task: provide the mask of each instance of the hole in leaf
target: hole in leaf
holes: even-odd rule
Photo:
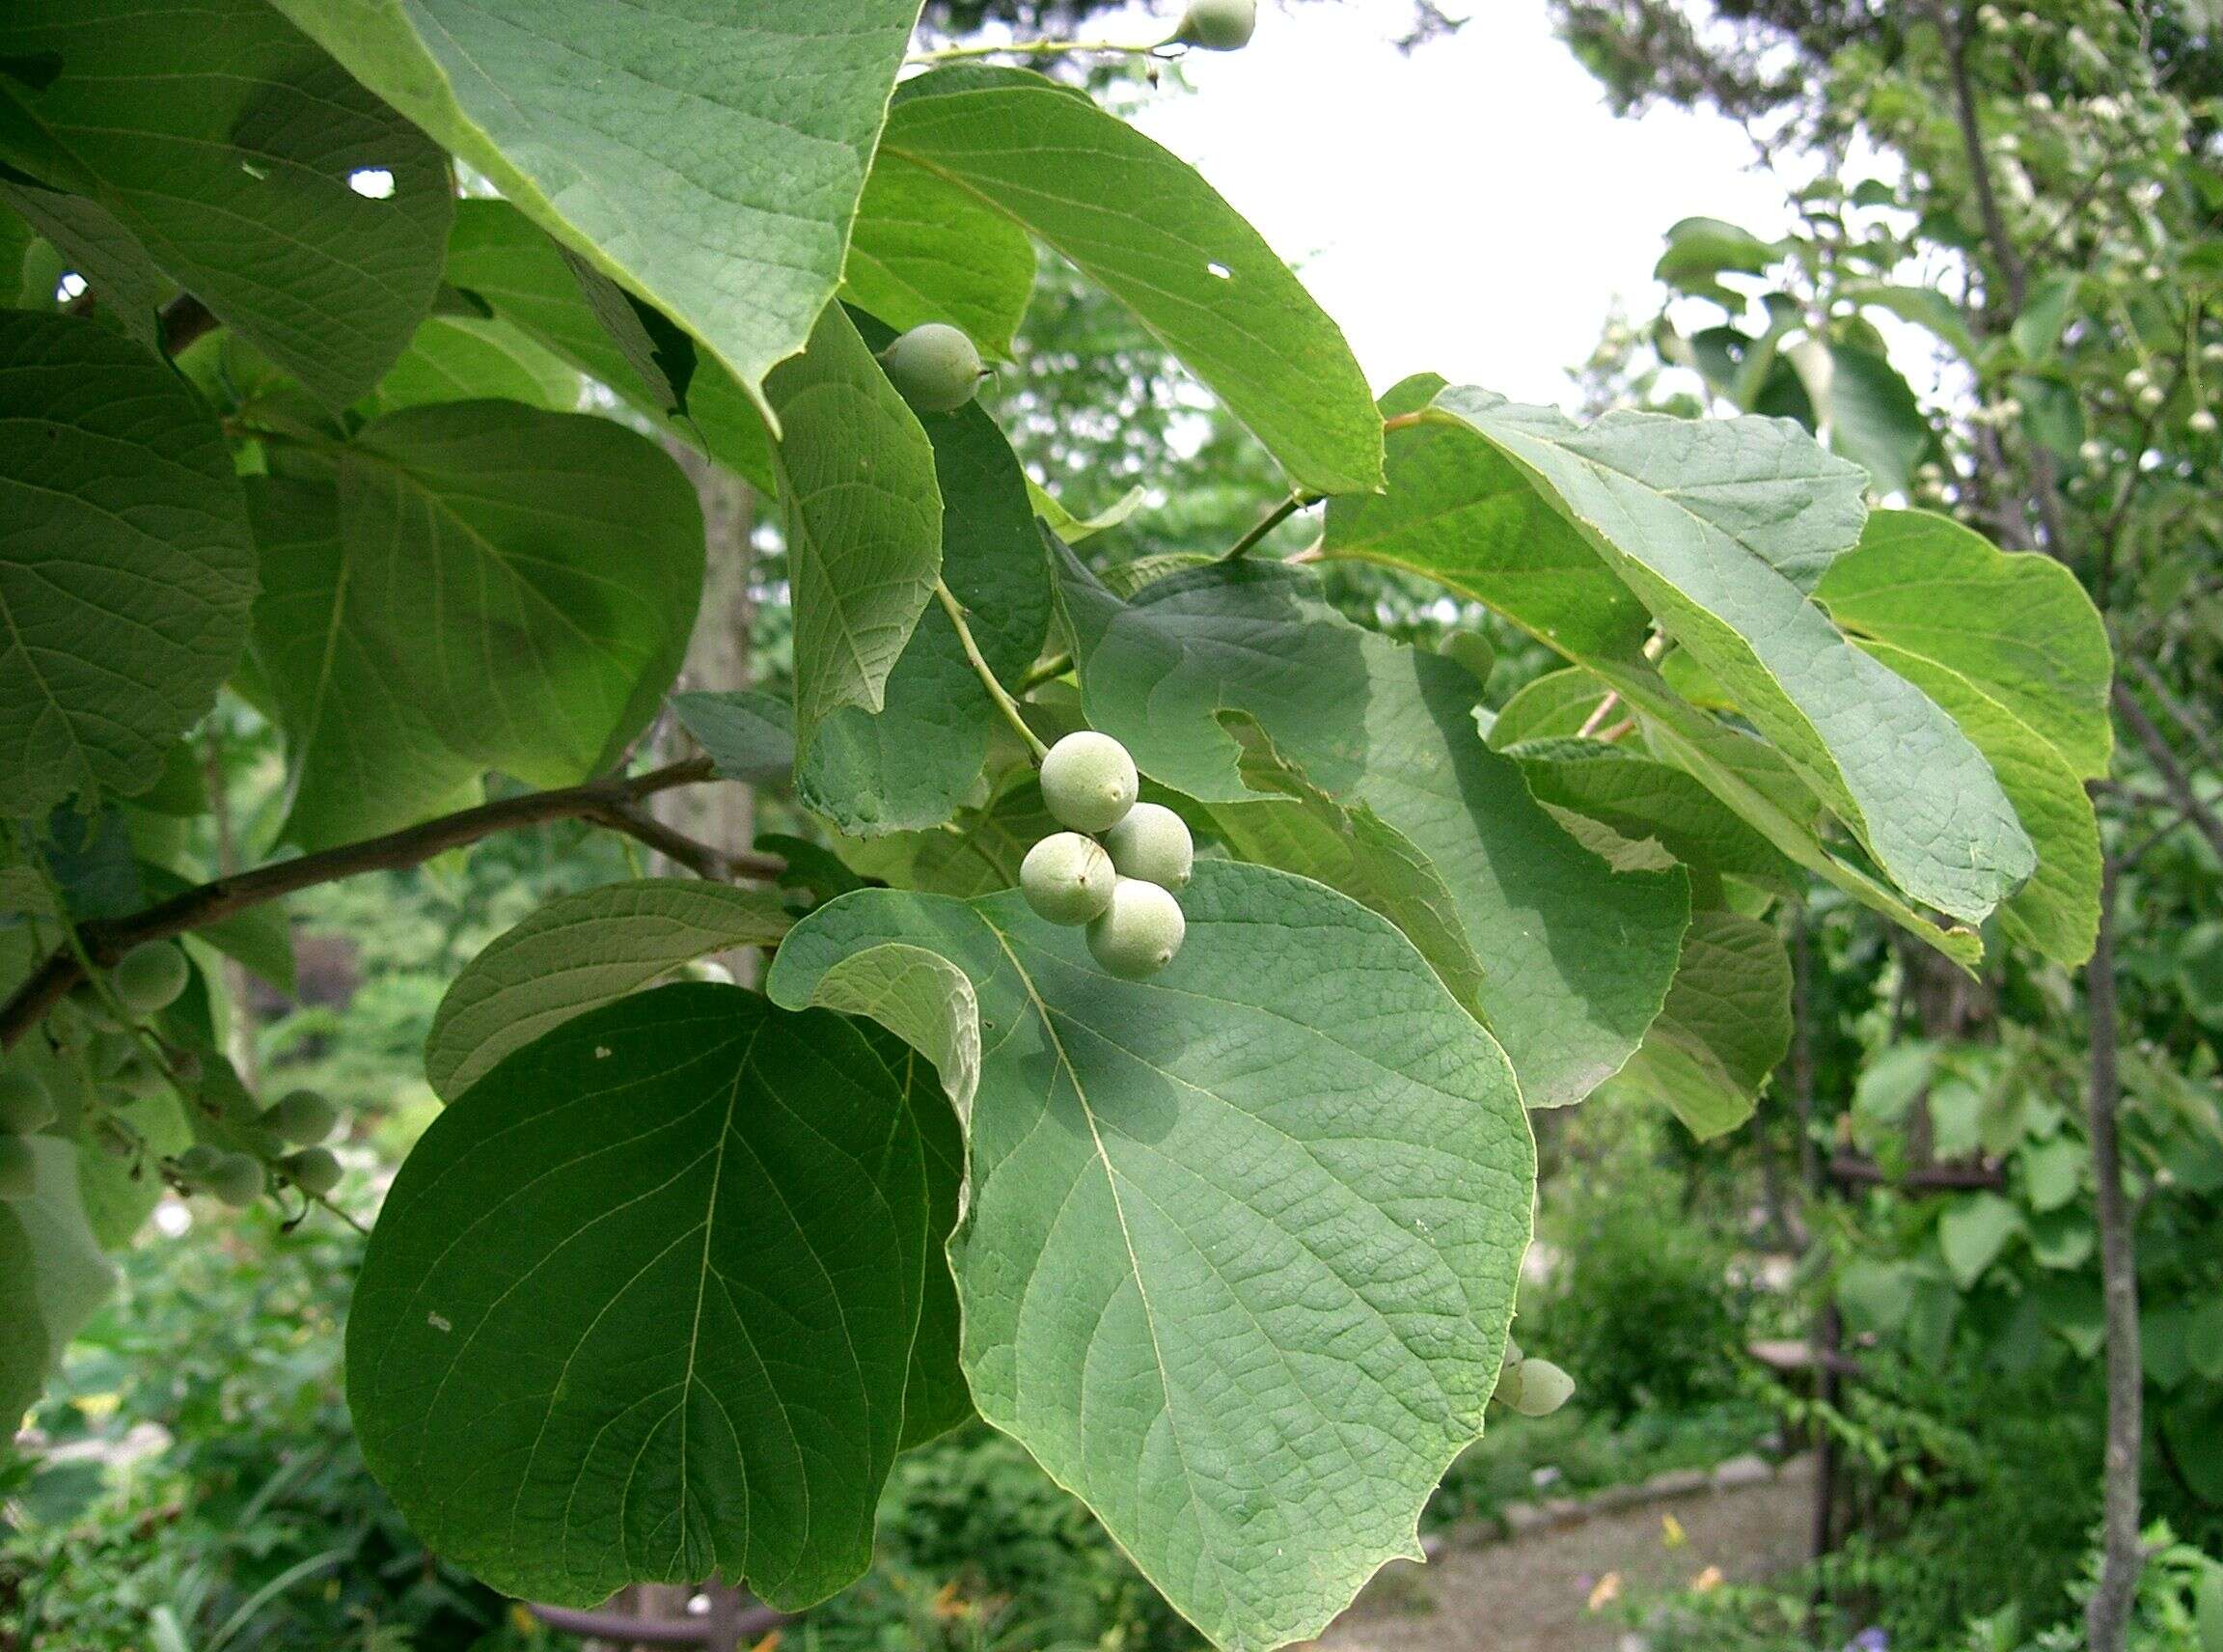
[[[383,168],[366,167],[353,170],[347,175],[348,187],[360,196],[373,200],[390,200],[395,193],[395,178],[391,170]]]
[[[1232,271],[1225,265],[1217,262],[1209,262],[1206,266],[1209,273],[1221,280],[1228,280],[1232,278]]]
[[[58,301],[73,300],[87,291],[87,283],[81,275],[74,271],[69,271],[62,276],[58,285],[56,295]]]

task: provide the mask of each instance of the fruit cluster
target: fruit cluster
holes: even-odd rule
[[[1061,738],[1042,759],[1039,778],[1044,803],[1052,816],[1068,829],[1044,838],[1030,848],[1021,867],[1021,889],[1030,908],[1046,921],[1064,925],[1085,925],[1088,950],[1106,971],[1124,979],[1144,979],[1168,964],[1184,940],[1185,921],[1174,892],[1189,883],[1194,851],[1189,829],[1172,810],[1137,800],[1139,775],[1130,755],[1116,739],[1086,730]]]
[[[336,1187],[343,1171],[339,1159],[321,1143],[339,1125],[339,1109],[319,1092],[305,1088],[293,1090],[248,1121],[242,1132],[259,1150],[266,1150],[286,1179],[310,1198],[322,1198]],[[264,1161],[252,1153],[200,1143],[180,1153],[170,1167],[178,1182],[186,1189],[206,1192],[229,1205],[245,1206],[262,1196],[267,1186]]]

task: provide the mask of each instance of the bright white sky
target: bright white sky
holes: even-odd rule
[[[1753,169],[1749,144],[1728,121],[1661,110],[1635,121],[1611,117],[1594,82],[1551,32],[1541,0],[1467,0],[1472,17],[1459,33],[1402,56],[1391,42],[1411,19],[1405,0],[1345,0],[1290,7],[1265,0],[1255,41],[1242,52],[1188,54],[1193,95],[1167,94],[1138,114],[1137,124],[1197,167],[1301,273],[1319,301],[1342,325],[1377,390],[1423,369],[1531,401],[1569,401],[1568,371],[1587,357],[1617,296],[1640,319],[1658,308],[1650,273],[1668,225],[1688,215],[1722,216],[1771,237],[1788,225],[1783,183]],[[1098,23],[1100,38],[1146,40],[1166,30],[1179,6],[1166,3]]]

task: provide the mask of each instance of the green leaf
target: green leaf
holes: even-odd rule
[[[942,321],[963,329],[984,352],[1007,357],[1034,287],[1037,255],[1026,228],[991,205],[954,189],[940,176],[883,147],[866,180],[843,280],[843,296],[901,331],[927,321]]]
[[[966,228],[983,206],[1008,217],[1126,305],[1264,443],[1299,485],[1317,493],[1366,492],[1379,485],[1382,431],[1362,373],[1340,332],[1252,228],[1186,164],[1112,114],[1039,76],[1017,70],[944,70],[905,83],[881,144],[882,165],[907,165],[944,186],[930,198],[925,178],[914,177],[906,193],[910,212],[947,216],[953,258],[973,257],[979,245]]]
[[[501,320],[441,316],[426,318],[396,364],[378,383],[370,401],[372,412],[383,413],[427,403],[486,399],[506,399],[555,411],[578,411],[584,388],[580,373],[523,331]]]
[[[1213,804],[1210,812],[1216,828],[1239,858],[1294,871],[1329,885],[1390,920],[1410,938],[1463,1005],[1477,1005],[1484,991],[1485,972],[1462,926],[1458,903],[1437,868],[1417,847],[1362,803],[1348,809],[1310,784],[1301,771],[1281,757],[1263,730],[1248,715],[1230,714],[1223,721],[1244,744],[1242,782],[1261,794],[1280,794],[1290,801]]]
[[[1169,968],[1146,983],[1115,981],[1092,965],[1079,933],[1034,920],[1015,891],[974,902],[878,889],[846,895],[799,923],[778,956],[768,985],[780,1002],[800,1003],[840,958],[892,942],[924,946],[962,967],[977,994],[984,1059],[971,1126],[972,1204],[950,1253],[963,1308],[964,1364],[981,1412],[1085,1501],[1173,1605],[1223,1648],[1264,1648],[1317,1633],[1386,1559],[1416,1556],[1415,1520],[1447,1464],[1482,1431],[1528,1229],[1534,1150],[1504,1058],[1390,924],[1323,886],[1264,867],[1205,860],[1183,895],[1188,939]]]
[[[1598,725],[1601,730],[1612,725],[1614,705],[1606,703],[1611,691],[1588,672],[1572,667],[1547,673],[1522,687],[1487,724],[1485,736],[1494,750],[1503,751],[1529,741],[1578,735],[1604,707],[1605,720]]]
[[[28,1198],[0,1200],[0,1322],[8,1331],[0,1340],[0,1452],[12,1441],[17,1421],[34,1402],[69,1340],[114,1287],[114,1275],[90,1229],[79,1192],[76,1145],[52,1135],[24,1138],[34,1161],[34,1187]]]
[[[1907,492],[1913,473],[1933,436],[1913,391],[1883,356],[1854,344],[1832,343],[1825,346],[1825,371],[1819,385],[1810,377],[1806,383],[1817,412],[1825,423],[1829,448],[1866,468],[1878,492]]]
[[[1511,750],[1532,795],[1545,805],[1595,819],[1631,840],[1655,840],[1679,861],[1715,876],[1731,875],[1784,888],[1796,887],[1795,867],[1765,836],[1723,805],[1693,775],[1634,751],[1596,740],[1555,739],[1528,740]]]
[[[803,348],[839,279],[856,206],[919,8],[917,0],[761,0],[744,12],[707,11],[680,0],[651,0],[585,16],[562,0],[279,0],[280,9],[332,50],[357,78],[488,179],[528,217],[700,340],[752,394],[774,365]]]
[[[796,765],[792,708],[786,700],[762,690],[674,694],[669,702],[675,716],[711,759],[718,779],[759,785],[783,784]]]
[[[1042,837],[1063,829],[1045,809],[1029,766],[1022,776],[1004,785],[983,808],[960,810],[952,822],[942,829],[894,834],[843,846],[857,870],[922,892],[971,897],[1014,888],[1025,854]]]
[[[1873,512],[1855,548],[1836,561],[1815,594],[1853,638],[1874,637],[1950,668],[2006,708],[2062,754],[2081,780],[2106,776],[2113,743],[2109,702],[2113,657],[2103,622],[2072,572],[2047,556],[2001,552],[1979,535],[1942,516],[1914,509]]]
[[[1511,760],[1488,750],[1473,716],[1481,686],[1454,660],[1401,646],[1340,619],[1301,570],[1245,562],[1173,575],[1122,605],[1067,557],[1062,588],[1089,725],[1122,739],[1149,777],[1207,805],[1253,799],[1240,773],[1242,750],[1226,714],[1247,714],[1311,786],[1348,808],[1363,807],[1424,857],[1453,897],[1466,943],[1483,975],[1475,1008],[1510,1055],[1531,1107],[1575,1102],[1627,1060],[1664,1000],[1689,909],[1681,872],[1618,873],[1569,836],[1529,795]],[[1334,868],[1310,854],[1296,868],[1316,876]],[[1358,882],[1344,892],[1364,899],[1369,886]]]
[[[399,354],[432,300],[453,204],[448,165],[440,150],[349,77],[335,61],[261,0],[97,0],[85,5],[21,0],[0,31],[0,55],[57,54],[63,71],[44,88],[14,87],[20,108],[66,164],[26,169],[46,184],[85,196],[158,267],[335,409],[369,390]],[[150,295],[143,269],[130,274],[119,297],[142,317]],[[93,252],[96,231],[60,238],[66,253]],[[86,271],[89,281],[130,255],[114,249]]]
[[[938,603],[928,603],[888,676],[878,711],[848,703],[827,715],[795,773],[796,798],[847,835],[869,836],[940,825],[974,794],[984,764],[1007,727],[966,655],[953,622]],[[972,403],[951,413],[919,417],[930,443],[941,502],[941,575],[962,607],[983,658],[1002,683],[1012,687],[1041,651],[1052,610],[1051,567],[1018,460],[985,409]],[[862,327],[867,344],[883,344],[892,334],[867,317]]]
[[[765,386],[785,430],[776,452],[793,588],[797,774],[806,771],[819,727],[845,705],[876,714],[884,705],[886,685],[941,577],[941,503],[933,450],[918,419],[886,378],[844,310],[829,305],[805,354],[779,367]]]
[[[207,709],[244,647],[255,588],[255,554],[238,483],[215,419],[169,368],[109,330],[86,318],[0,311],[0,399],[12,415],[0,428],[0,516],[9,526],[0,553],[0,771],[9,776],[0,812],[34,818],[75,791],[91,806],[103,791],[130,795],[154,784],[171,742]]]
[[[1818,594],[1861,647],[1945,708],[1990,763],[2039,854],[2037,872],[2002,908],[2001,922],[2014,938],[2073,967],[2090,955],[2097,931],[2101,853],[2096,813],[2069,752],[2077,752],[2085,775],[2104,774],[2111,734],[2105,707],[2112,662],[2102,623],[2071,572],[2047,558],[2007,555],[1944,517],[1892,511],[1875,517],[1859,548],[1832,569]]]
[[[1714,298],[1736,311],[1744,308],[1744,298],[1717,280],[1723,272],[1761,276],[1786,252],[1783,244],[1765,241],[1747,230],[1715,218],[1693,217],[1679,221],[1666,232],[1666,246],[1655,267],[1654,278],[1686,293]]]
[[[2011,337],[2016,348],[2024,361],[2035,364],[2052,358],[2075,297],[2081,278],[2076,271],[2058,271],[2044,275],[2036,282],[2022,310],[2012,324]]]
[[[1676,977],[1661,1014],[1645,1035],[1644,1044],[1613,1084],[1669,1107],[1699,1140],[1711,1139],[1742,1124],[1754,1112],[1760,1090],[1787,1053],[1792,1035],[1792,970],[1786,950],[1772,926],[1724,910],[1694,913]]]
[[[637,410],[770,494],[777,491],[768,435],[755,401],[716,359],[700,355],[689,382],[685,417],[671,417],[667,398],[640,372],[606,329],[585,295],[577,263],[553,240],[507,201],[475,200],[458,203],[446,266],[449,283],[484,303],[495,315],[612,391]]]
[[[136,236],[95,200],[41,186],[27,179],[19,181],[0,180],[0,199],[37,229],[44,243],[89,285],[106,317],[151,353],[161,353],[163,345],[160,311],[177,293],[177,285],[157,267]],[[20,298],[24,308],[50,309],[55,300],[60,278],[38,292],[26,290]]]
[[[1937,1234],[1940,1250],[1957,1284],[1964,1291],[1971,1288],[2023,1225],[2020,1214],[2013,1203],[1995,1193],[1978,1192],[1956,1198],[1939,1219]]]
[[[1887,285],[1853,285],[1844,295],[1864,306],[1880,308],[1926,329],[1951,347],[1965,361],[1974,362],[1980,351],[1964,317],[1952,299],[1935,288]]]
[[[451,1101],[509,1054],[584,1012],[633,993],[692,961],[735,948],[776,942],[791,922],[777,898],[766,893],[683,879],[641,879],[601,886],[556,897],[488,945],[455,977],[441,1001],[425,1044],[425,1075],[436,1094]]]
[[[1589,547],[1563,523],[1547,495],[1530,487],[1513,459],[1461,427],[1425,422],[1397,431],[1389,446],[1389,487],[1379,495],[1332,499],[1327,509],[1323,547],[1326,556],[1361,558],[1435,578],[1507,615],[1572,660],[1634,657],[1649,629],[1648,612]],[[1420,414],[1445,384],[1436,375],[1418,375],[1396,386],[1382,401],[1382,412],[1389,418]]]
[[[2080,1143],[2072,1137],[2060,1136],[2048,1141],[2024,1144],[2019,1153],[2024,1178],[2023,1196],[2033,1210],[2043,1213],[2062,1208],[2074,1198],[2080,1190],[2086,1155]]]
[[[961,1120],[968,1120],[978,1086],[981,1059],[979,1020],[976,998],[970,977],[938,952],[904,942],[892,942],[853,951],[825,969],[811,984],[807,1005],[871,1019],[892,1031],[937,1066],[944,1089]]]
[[[1654,612],[1664,629],[1704,666],[1909,896],[1971,922],[1985,918],[2035,869],[2035,856],[1995,776],[1949,716],[1916,689],[1849,645],[1810,596],[1830,563],[1857,539],[1863,518],[1861,472],[1825,454],[1794,424],[1755,418],[1694,422],[1649,414],[1613,414],[1584,430],[1553,411],[1520,407],[1485,392],[1454,388],[1438,395],[1428,417],[1467,427],[1519,464],[1531,484]],[[1636,677],[1622,671],[1607,677],[1643,710],[1658,703]]]
[[[648,720],[675,673],[697,612],[703,564],[702,529],[694,491],[674,463],[649,441],[605,418],[541,411],[505,400],[413,407],[372,422],[324,460],[333,480],[260,479],[249,487],[266,584],[255,613],[256,651],[274,693],[298,779],[285,836],[309,848],[400,827],[436,812],[483,771],[495,768],[535,785],[572,785],[606,767]]]
[[[367,1462],[426,1542],[503,1591],[584,1607],[633,1582],[694,1583],[715,1571],[785,1609],[824,1599],[869,1564],[874,1504],[905,1429],[906,1390],[933,1238],[921,1114],[948,1111],[924,1063],[829,1011],[789,1014],[732,987],[683,983],[624,1000],[575,1019],[504,1060],[433,1122],[397,1176],[366,1255],[347,1329],[348,1399]]]

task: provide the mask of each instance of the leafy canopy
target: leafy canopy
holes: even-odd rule
[[[425,1071],[443,1102],[379,1211],[348,1322],[348,1390],[368,1462],[430,1545],[503,1588],[583,1606],[630,1582],[724,1576],[799,1610],[857,1577],[894,1454],[975,1413],[1022,1443],[1217,1645],[1263,1649],[1317,1633],[1413,1534],[1420,1508],[1496,1389],[1535,1184],[1526,1108],[1569,1106],[1610,1080],[1714,1136],[1749,1116],[1789,1039],[1780,903],[1822,877],[1964,965],[1994,936],[2072,963],[2092,945],[2099,859],[2083,785],[2106,764],[2107,644],[2075,586],[1942,518],[1872,508],[1906,464],[1886,419],[1838,421],[1834,454],[1787,419],[1614,416],[1592,426],[1427,378],[1374,399],[1335,323],[1207,180],[1083,93],[1032,72],[960,63],[903,74],[916,8],[893,0],[763,0],[741,21],[676,5],[225,0],[213,13],[26,1],[0,22],[0,247],[14,306],[0,314],[0,730],[6,1058],[53,1090],[25,1198],[0,1203],[0,1377],[27,1403],[164,1183],[324,1200],[227,1060],[220,949],[281,984],[293,968],[277,896],[354,870],[417,864],[508,827],[571,817],[642,839],[705,877],[635,877],[554,897],[461,968],[433,1022]],[[1285,564],[1242,541],[1110,567],[1026,442],[977,402],[918,412],[882,365],[898,332],[936,322],[1007,360],[1047,251],[1176,355],[1281,473],[1269,525],[1328,501],[1318,544]],[[1048,819],[1033,758],[1081,727],[1123,742],[1150,805],[1199,845],[1178,956],[1145,980],[1116,979],[1011,888]],[[781,649],[751,681],[677,675],[723,617],[705,608],[704,467],[746,478],[779,511]],[[1483,650],[1416,647],[1334,608],[1312,563],[1383,564],[1491,611],[1561,662],[1508,698]],[[779,799],[795,830],[768,845],[693,843],[645,812],[662,791],[746,784]],[[134,1015],[106,981],[131,945],[184,934],[190,972],[176,1003]],[[255,793],[244,877],[209,883],[215,786]],[[269,729],[284,774],[205,760],[211,714]],[[1768,256],[1715,231],[1682,245],[1688,280]],[[683,978],[755,948],[763,989]]]

